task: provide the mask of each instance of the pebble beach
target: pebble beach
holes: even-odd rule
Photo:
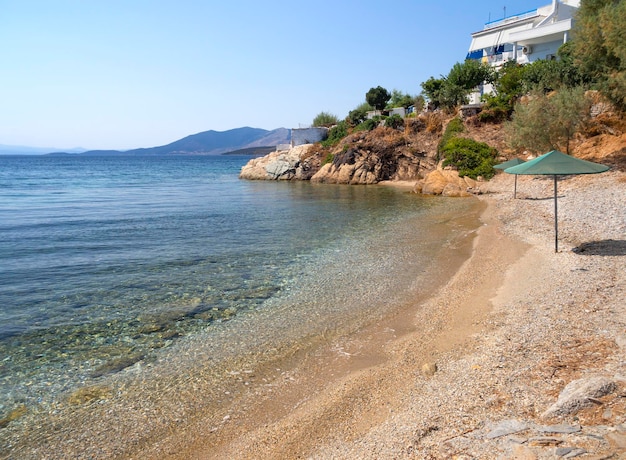
[[[553,178],[518,177],[517,199],[513,199],[513,176],[502,174],[483,186],[480,198],[487,205],[472,256],[434,297],[410,310],[414,316],[389,318],[387,323],[370,327],[331,347],[321,360],[337,371],[328,381],[316,377],[320,360],[312,359],[294,369],[288,380],[277,385],[274,398],[256,401],[256,407],[245,414],[234,414],[228,421],[230,429],[208,442],[195,436],[176,438],[185,442],[168,442],[169,452],[150,450],[150,454],[167,458],[183,458],[444,459],[484,459],[623,458],[626,450],[626,176],[618,171],[603,174],[571,177],[559,181],[559,253],[554,252]],[[376,362],[367,365],[364,355],[374,342],[378,351]]]

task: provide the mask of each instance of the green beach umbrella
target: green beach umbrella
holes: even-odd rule
[[[494,166],[494,169],[499,169],[503,170],[508,168],[514,166],[524,163],[525,161],[519,158],[515,158],[499,164],[498,164]],[[514,194],[514,198],[516,198],[517,180],[517,175],[515,175]]]
[[[610,167],[599,164],[575,158],[571,156],[555,150],[553,150],[530,161],[514,166],[506,168],[504,172],[509,174],[538,175],[553,175],[554,179],[554,200],[555,222],[555,252],[558,252],[558,224],[557,201],[557,175],[595,174],[607,171]]]

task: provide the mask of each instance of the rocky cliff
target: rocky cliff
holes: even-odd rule
[[[417,193],[452,196],[467,196],[480,193],[480,182],[466,177],[461,178],[453,168],[442,168],[438,157],[437,148],[445,127],[451,118],[438,113],[431,113],[415,118],[407,118],[403,127],[396,129],[381,126],[371,131],[354,132],[332,147],[322,147],[319,143],[298,146],[289,150],[273,152],[264,157],[252,159],[241,171],[240,178],[255,180],[309,180],[313,182],[335,184],[374,184],[385,181],[396,181],[413,182]],[[620,168],[625,150],[623,142],[624,136],[620,129],[614,132],[576,140],[575,146],[581,155],[592,161],[603,161],[610,160],[608,164]],[[464,120],[465,130],[461,135],[489,144],[498,150],[502,161],[517,153],[507,148],[502,125],[480,123],[476,117]],[[597,150],[600,143],[611,145],[611,153]],[[593,149],[593,156],[587,153]]]
[[[241,171],[240,177],[245,179],[260,180],[309,180],[321,183],[354,184],[374,184],[382,181],[407,180],[417,181],[436,166],[436,148],[442,125],[440,121],[432,130],[427,130],[423,120],[414,119],[407,121],[403,130],[380,127],[370,131],[357,132],[349,135],[332,148],[324,148],[319,144],[309,144],[293,148],[287,151],[276,151],[264,157],[251,160]]]

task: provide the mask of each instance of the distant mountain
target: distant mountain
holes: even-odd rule
[[[227,153],[235,151],[262,147],[267,148],[273,148],[280,144],[290,143],[290,129],[280,128],[270,131],[257,128],[244,127],[221,132],[211,130],[191,135],[166,145],[148,148],[142,148],[124,151],[98,150],[85,151],[82,155],[109,155],[113,154],[130,155],[153,155],[176,154],[213,155]],[[54,154],[62,154],[67,152]]]
[[[24,146],[14,145],[8,145],[0,144],[0,155],[39,155],[48,153],[59,149],[55,148],[35,147]],[[70,149],[64,151],[70,153],[80,153],[85,152],[86,149],[78,147]]]

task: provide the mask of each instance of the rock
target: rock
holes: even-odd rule
[[[422,367],[422,373],[426,376],[432,377],[437,371],[438,370],[437,365],[436,363],[425,363]]]
[[[414,191],[424,194],[433,195],[442,195],[452,197],[464,197],[473,195],[467,191],[477,189],[477,185],[475,181],[467,177],[459,177],[458,172],[453,170],[445,170],[438,168],[428,174],[424,180],[416,185]]]
[[[270,163],[265,166],[265,170],[270,179],[276,180],[277,179],[288,179],[294,177],[295,173],[298,163],[293,164],[285,159],[280,159]]]
[[[556,446],[562,443],[562,440],[557,438],[551,437],[534,437],[529,439],[529,445],[533,446],[548,447],[552,446]]]
[[[626,449],[626,435],[622,433],[618,433],[614,432],[612,433],[608,433],[605,437],[613,446],[619,449]]]
[[[528,427],[527,423],[514,419],[506,420],[501,422],[492,428],[490,432],[485,435],[485,439],[492,439],[504,436],[526,430]]]
[[[453,197],[465,197],[472,195],[466,191],[461,189],[459,185],[451,183],[448,183],[444,188],[441,194],[442,196]]]
[[[247,164],[242,167],[239,177],[243,179],[254,180],[290,180],[296,178],[307,178],[307,172],[303,170],[307,166],[302,162],[312,144],[305,144],[290,149],[286,151],[275,151],[263,157],[251,159]]]
[[[574,449],[573,447],[560,447],[555,450],[555,455],[559,457],[565,457],[566,455],[571,453]]]
[[[441,170],[435,170],[428,174],[421,186],[422,192],[424,194],[436,195],[440,195],[447,184],[447,182]]]
[[[566,434],[577,433],[581,431],[582,427],[579,425],[567,425],[564,424],[560,425],[556,425],[539,427],[537,431],[544,433],[551,433]]]
[[[566,415],[575,413],[582,409],[589,407],[595,404],[590,398],[598,398],[606,395],[616,390],[617,386],[614,381],[605,377],[592,377],[576,380],[571,382],[563,389],[555,403],[542,414],[542,418],[547,418]]]
[[[577,457],[587,453],[588,452],[584,449],[580,448],[572,448],[565,447],[561,448],[557,448],[556,452],[558,456],[559,452],[563,452],[568,451],[566,453],[561,455],[563,457],[568,459]]]

